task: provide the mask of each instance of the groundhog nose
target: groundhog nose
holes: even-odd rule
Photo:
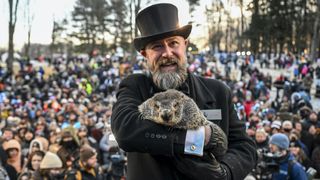
[[[164,121],[168,122],[171,118],[172,116],[169,111],[165,111],[161,114],[161,117]]]

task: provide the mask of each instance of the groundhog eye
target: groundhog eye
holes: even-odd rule
[[[159,109],[159,105],[156,103],[155,105],[154,103],[154,108],[157,109]]]

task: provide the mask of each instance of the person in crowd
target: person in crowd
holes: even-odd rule
[[[260,149],[268,149],[269,142],[269,138],[268,135],[263,128],[259,128],[261,129],[257,129],[255,133],[255,141],[257,145],[257,148]]]
[[[296,140],[290,140],[290,144],[289,149],[291,154],[293,154],[293,155],[298,162],[303,166],[305,171],[311,167],[313,166],[312,162],[309,158],[305,152],[302,148],[301,144]]]
[[[3,145],[10,140],[12,140],[14,137],[14,132],[10,127],[6,127],[2,129],[2,136],[0,138],[0,153],[2,156],[1,160],[3,161],[3,164],[7,164],[6,160],[7,160],[8,156],[7,158],[7,152],[5,150]]]
[[[30,180],[28,179],[32,178],[32,174],[29,172],[22,172],[18,178],[18,180]]]
[[[232,97],[231,91],[225,84],[213,79],[206,79],[187,72],[186,61],[186,52],[188,44],[188,37],[191,31],[192,25],[179,27],[178,10],[174,5],[166,3],[160,3],[148,7],[140,11],[136,18],[137,25],[142,35],[134,40],[135,47],[147,60],[149,74],[134,74],[122,80],[117,96],[117,101],[112,108],[111,127],[120,148],[128,152],[128,179],[135,179],[184,179],[202,176],[211,179],[242,179],[250,172],[257,160],[257,154],[254,142],[246,135],[245,122],[239,120],[234,106],[231,102]],[[183,130],[173,129],[145,120],[139,115],[138,106],[156,93],[168,89],[176,89],[186,94],[194,100],[200,109],[205,109],[211,112],[216,112],[216,115],[211,115],[206,119],[219,120],[214,122],[222,129],[221,133],[212,131],[213,124],[194,130]],[[212,147],[226,146],[221,140],[226,135],[228,143],[228,151],[220,158],[208,158],[206,148]],[[197,143],[190,139],[198,139]]]
[[[23,159],[21,155],[21,147],[20,143],[16,140],[14,139],[10,139],[12,140],[7,141],[3,144],[3,148],[5,151],[8,158],[7,157],[6,163],[14,168],[14,172],[17,176],[18,175],[21,173],[23,165]],[[9,175],[13,173],[9,172],[8,171]],[[10,180],[11,178],[13,176],[10,176]]]
[[[14,131],[9,127],[2,129],[1,143],[6,142],[4,141],[8,141],[14,138]]]
[[[46,154],[42,151],[38,150],[33,152],[32,152],[27,160],[27,161],[24,167],[20,176],[19,177],[21,180],[25,173],[29,178],[31,178],[34,172],[40,169],[40,164],[45,155]]]
[[[101,159],[101,155],[99,154],[101,154],[99,150],[99,144],[96,139],[89,135],[88,132],[88,128],[85,126],[83,125],[78,129],[77,134],[80,142],[80,146],[85,145],[83,144],[87,144],[96,149],[97,153],[97,157],[99,161]]]
[[[314,168],[316,169],[317,173],[315,177],[316,178],[320,178],[320,130],[319,127],[316,131],[315,135],[314,136],[314,148],[311,154],[311,160],[313,163]]]
[[[283,120],[281,131],[282,129],[282,132],[288,136],[289,136],[289,135],[291,132],[293,128],[293,125],[291,121],[289,120],[285,120],[284,122]]]
[[[271,134],[274,134],[282,132],[281,131],[282,122],[278,120],[276,120],[272,122],[271,127]]]
[[[108,126],[106,131],[99,144],[100,149],[102,154],[102,161],[103,163],[107,168],[110,164],[110,155],[109,151],[111,147],[116,145],[117,147],[117,144],[113,144],[110,139],[112,138],[110,137],[114,137],[111,131],[110,126]],[[112,142],[116,142],[115,140]]]
[[[277,134],[273,134],[270,138],[269,144],[270,152],[274,154],[275,158],[276,156],[275,162],[280,165],[280,167],[279,172],[276,172],[272,174],[272,179],[277,180],[289,179],[298,180],[307,180],[307,175],[302,165],[294,159],[294,156],[290,153],[289,148],[289,146],[290,142],[288,137],[284,134],[280,133],[275,133]]]
[[[265,119],[268,120],[270,122],[274,121],[276,117],[276,110],[273,108],[269,108],[266,110]]]
[[[62,170],[63,164],[61,160],[58,155],[49,151],[47,152],[46,152],[40,164],[40,168],[34,172],[34,173],[31,178],[31,179],[36,180],[60,180],[64,178],[63,169]]]
[[[300,132],[294,129],[293,129],[288,136],[290,141],[291,143],[291,141],[294,142],[299,145],[299,146],[304,152],[308,157],[310,153],[310,151],[307,147],[301,140],[301,136]]]
[[[42,143],[39,141],[41,140],[35,139],[31,141],[28,153],[31,154],[36,151],[42,151],[44,150],[43,147]]]
[[[78,130],[77,133],[78,139],[79,137],[80,145],[88,144],[92,147],[93,147],[97,149],[98,145],[96,140],[92,137],[88,135],[88,130],[86,126],[82,125]]]
[[[313,126],[314,124],[315,128],[320,128],[320,121],[318,121],[318,116],[317,112],[313,111],[309,114],[309,117],[303,120],[303,127],[305,130],[309,129],[312,124]]]
[[[59,157],[62,161],[65,169],[72,168],[69,166],[73,164],[67,163],[68,162],[72,162],[77,159],[79,158],[79,150],[80,144],[78,138],[76,134],[76,130],[72,127],[68,127],[68,128],[63,129],[61,136],[60,144],[61,146],[57,153]]]
[[[264,120],[260,123],[262,123],[262,128],[263,126],[264,130],[267,134],[271,134],[271,122],[268,120]]]
[[[310,152],[311,153],[313,149],[314,134],[315,134],[317,128],[320,128],[320,123],[318,120],[318,116],[316,112],[314,111],[309,110],[309,112],[305,119],[303,119],[302,124],[303,129],[301,135],[302,133],[302,139],[301,137],[302,142],[306,145]]]
[[[29,152],[30,145],[34,138],[35,137],[32,129],[30,128],[28,128],[25,133],[24,136],[24,137],[21,143],[22,153],[23,157],[28,157],[26,156],[30,153]]]
[[[76,164],[75,168],[67,172],[66,175],[65,179],[68,180],[102,180],[102,176],[97,165],[97,153],[95,149],[91,147],[87,144],[86,144],[81,147],[80,152],[80,159]]]

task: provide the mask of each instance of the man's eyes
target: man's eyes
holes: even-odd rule
[[[172,45],[179,45],[179,42],[177,41],[173,41],[169,43]]]
[[[154,44],[154,46],[153,44],[151,48],[154,49],[158,49],[162,47],[162,45],[160,44]]]
[[[171,40],[173,41],[168,42],[168,46],[171,47],[175,47],[179,45],[179,42],[175,40]],[[160,44],[153,44],[151,47],[151,49],[158,49],[163,48],[164,45],[159,43]]]

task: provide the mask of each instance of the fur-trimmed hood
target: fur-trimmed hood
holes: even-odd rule
[[[33,146],[37,144],[38,144],[40,149],[39,150],[43,151],[43,146],[42,142],[38,139],[35,139],[31,141],[29,148],[29,153],[31,153],[32,149]]]

